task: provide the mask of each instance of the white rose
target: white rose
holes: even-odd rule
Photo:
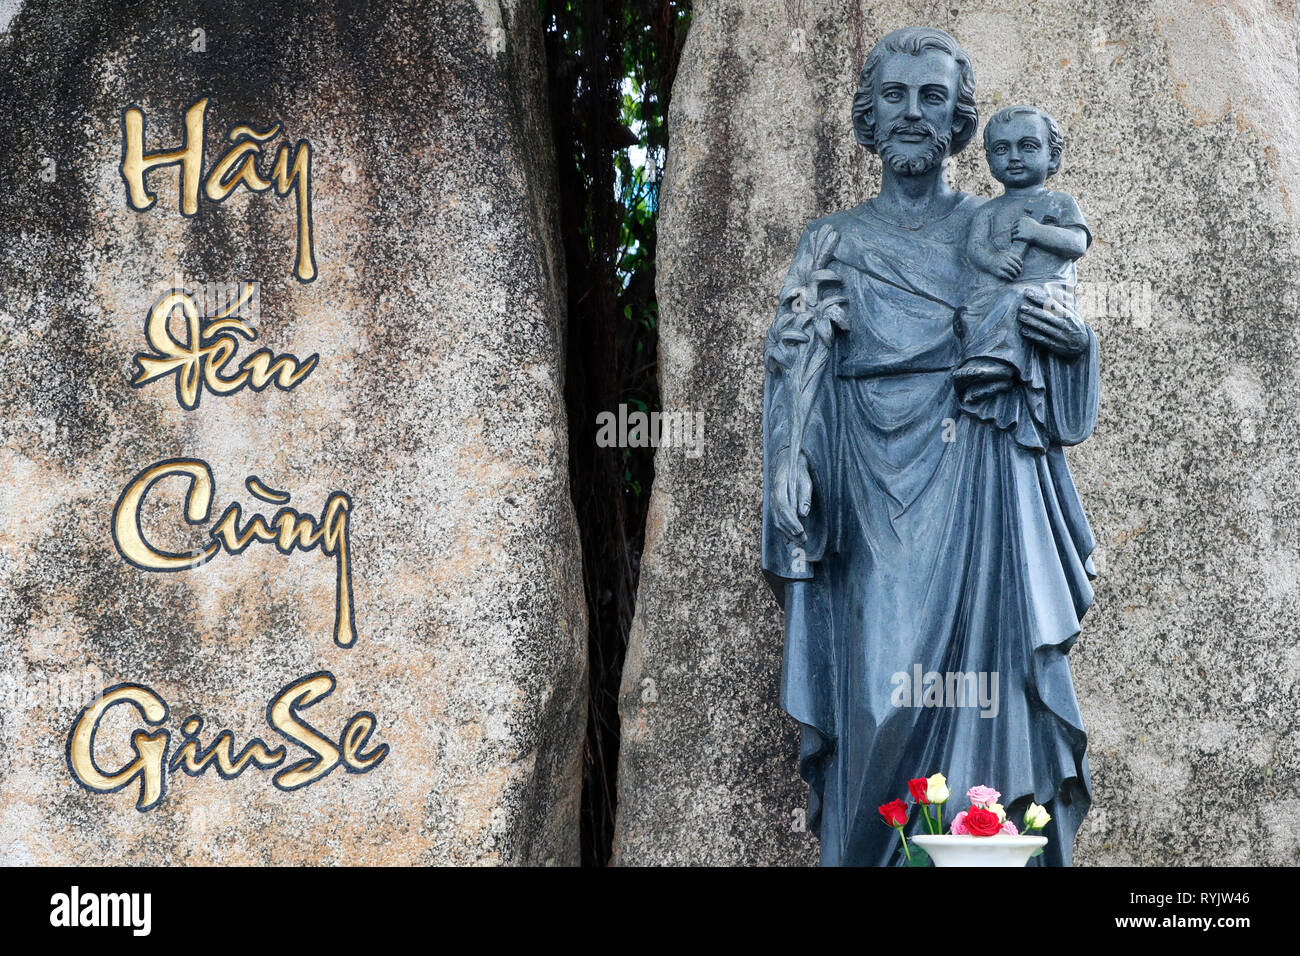
[[[940,805],[945,804],[951,795],[943,773],[936,773],[927,779],[927,793],[926,797],[929,804]]]
[[[1052,817],[1043,806],[1031,802],[1031,803],[1025,814],[1024,821],[1024,827],[1025,831],[1042,829],[1051,821]]]

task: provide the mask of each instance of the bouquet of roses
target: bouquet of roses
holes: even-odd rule
[[[1032,835],[1046,827],[1052,817],[1042,805],[1031,802],[1023,818],[1023,831],[1008,820],[1005,810],[998,801],[1002,795],[990,787],[979,785],[969,789],[966,795],[971,805],[953,817],[949,830],[950,835],[984,837],[999,835]],[[910,796],[920,808],[927,834],[942,835],[944,807],[951,795],[943,773],[936,773],[930,777],[910,780],[908,786]],[[910,848],[904,830],[910,815],[909,805],[900,798],[877,808],[884,823],[897,831],[909,866],[924,866],[929,862],[923,850]],[[1033,855],[1041,854],[1041,847]]]

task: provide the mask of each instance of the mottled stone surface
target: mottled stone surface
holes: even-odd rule
[[[1293,436],[1300,416],[1300,19],[1290,3],[1108,2],[824,4],[770,0],[699,0],[675,90],[660,236],[661,365],[664,406],[706,410],[707,448],[697,461],[660,449],[634,634],[624,678],[617,861],[624,864],[711,863],[806,864],[816,859],[815,839],[800,828],[807,790],[796,774],[797,731],[776,703],[782,636],[780,615],[759,574],[761,348],[779,286],[805,222],[874,194],[880,166],[853,142],[849,114],[857,70],[874,40],[900,25],[936,25],[954,34],[974,60],[982,120],[998,107],[1028,101],[1060,119],[1066,139],[1063,170],[1052,183],[1079,198],[1097,239],[1080,267],[1081,297],[1102,345],[1102,405],[1096,433],[1069,458],[1099,545],[1097,597],[1071,658],[1089,740],[1096,803],[1078,838],[1077,865],[1300,862],[1300,637],[1300,452]],[[995,194],[978,140],[951,165],[955,184],[980,194]]]
[[[0,264],[0,404],[6,431],[0,465],[0,863],[576,863],[580,754],[585,705],[585,624],[578,547],[568,489],[562,379],[563,291],[535,2],[118,4],[59,1],[6,5],[0,44]],[[134,808],[137,786],[106,796],[79,789],[63,759],[73,718],[105,684],[145,683],[170,704],[173,735],[191,712],[205,718],[204,742],[227,726],[240,746],[254,735],[280,744],[262,715],[269,701],[290,681],[323,668],[337,677],[335,694],[302,715],[333,738],[356,710],[373,711],[390,756],[368,774],[335,773],[295,793],[280,792],[255,768],[232,780],[172,773],[160,806],[142,814]],[[175,455],[207,459],[217,480],[213,517],[232,499],[270,515],[242,486],[246,475],[292,493],[294,506],[317,515],[331,490],[348,493],[358,641],[348,649],[333,644],[335,561],[317,551],[284,556],[263,544],[185,572],[159,575],[128,567],[110,541],[110,512],[128,480],[147,465]],[[230,126],[283,124],[288,139],[313,145],[316,281],[303,285],[293,277],[294,201],[241,191],[187,220],[178,213],[175,169],[150,174],[159,203],[147,212],[128,211],[119,173],[121,109],[132,103],[145,110],[147,149],[179,146],[185,107],[208,95],[208,166]],[[176,275],[186,282],[260,280],[259,347],[321,359],[318,369],[295,389],[206,396],[193,412],[180,408],[169,380],[130,389],[131,356],[142,350],[145,312]],[[160,542],[180,549],[202,542],[204,531],[181,524],[182,481],[169,478],[145,518]],[[119,706],[103,724],[96,756],[105,769],[122,766],[138,716]]]

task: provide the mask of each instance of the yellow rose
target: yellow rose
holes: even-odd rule
[[[998,803],[992,803],[988,805],[987,809],[996,814],[1000,823],[1006,823],[1006,814],[1002,805]]]

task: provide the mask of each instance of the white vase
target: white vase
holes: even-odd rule
[[[911,838],[911,842],[922,847],[930,856],[936,867],[1024,867],[1035,850],[1046,845],[1048,841],[1045,836],[1001,835],[988,836],[948,835],[918,835]]]

